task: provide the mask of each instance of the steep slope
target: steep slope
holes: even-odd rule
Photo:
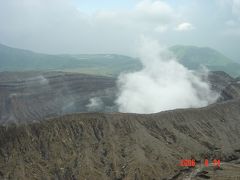
[[[0,126],[0,175],[2,179],[13,179],[17,178],[22,179],[102,179],[142,179],[146,180],[151,179],[182,179],[183,173],[190,174],[196,169],[183,168],[178,165],[181,159],[189,159],[194,158],[199,162],[207,157],[210,161],[214,158],[221,159],[222,163],[240,158],[240,100],[235,100],[213,105],[205,108],[198,109],[178,110],[149,115],[125,114],[116,113],[112,114],[95,113],[89,114],[77,114],[64,116],[39,123],[17,126],[13,125],[8,127]],[[234,178],[234,174],[238,172],[238,168],[230,174]]]
[[[206,66],[208,68],[213,71],[224,71],[229,74],[236,77],[240,74],[240,64],[233,61],[219,52],[215,50],[210,48],[204,47],[186,46],[179,45],[171,47],[168,49],[173,52],[173,53],[179,60],[183,65],[191,69],[198,69],[202,65]]]

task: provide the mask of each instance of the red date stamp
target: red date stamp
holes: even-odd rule
[[[194,159],[183,159],[181,160],[180,161],[180,166],[185,167],[195,167],[196,163]]]
[[[186,167],[195,167],[196,165],[196,160],[194,159],[182,159],[181,161],[180,159],[180,163],[179,166]],[[207,167],[211,165],[212,166],[220,167],[221,161],[216,159],[215,159],[212,161],[211,162],[207,159],[204,160],[204,165]]]

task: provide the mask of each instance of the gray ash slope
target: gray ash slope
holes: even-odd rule
[[[178,166],[180,159],[194,158],[200,160],[207,158],[211,159],[215,158],[220,159],[226,164],[232,160],[238,160],[240,156],[240,106],[238,81],[224,73],[218,72],[211,74],[209,80],[213,88],[223,94],[219,102],[204,108],[176,110],[147,115],[114,113],[83,113],[73,114],[52,118],[45,118],[59,115],[57,110],[62,107],[62,102],[52,110],[49,103],[66,93],[63,82],[67,83],[69,98],[71,94],[78,94],[73,98],[79,102],[80,107],[85,107],[85,103],[81,104],[83,98],[89,99],[96,96],[98,91],[102,97],[109,96],[108,92],[114,92],[115,82],[112,78],[89,76],[78,74],[52,73],[38,74],[34,73],[5,76],[1,76],[1,98],[11,98],[9,109],[14,112],[20,124],[11,124],[12,121],[4,121],[0,127],[0,179],[130,179],[182,179],[189,176],[195,169],[189,169]],[[236,177],[237,169],[225,178]],[[212,177],[221,178],[214,173]],[[42,86],[35,86],[41,81]],[[191,178],[200,179],[197,175]],[[36,114],[41,114],[39,120]],[[223,175],[227,168],[221,171]],[[35,101],[36,97],[42,97]],[[52,116],[50,112],[56,112]],[[37,120],[39,123],[31,123]],[[47,108],[44,109],[44,102]],[[46,88],[44,84],[50,87]],[[31,87],[29,92],[28,86]]]
[[[75,73],[55,72],[37,72],[32,71],[28,72],[0,72],[0,123],[3,124],[15,123],[36,122],[42,121],[46,118],[54,117],[66,114],[78,112],[116,112],[117,108],[114,102],[117,94],[116,79],[114,78],[102,76],[87,75]],[[210,72],[208,80],[212,87],[212,89],[216,91],[222,95],[219,101],[223,101],[240,97],[240,93],[238,81],[223,72]]]
[[[115,89],[115,79],[110,77],[87,75],[75,73],[53,72],[21,72],[17,73],[3,72],[0,75],[0,123],[6,124],[11,123],[18,123],[25,122],[40,121],[47,117],[53,117],[75,112],[86,112],[92,109],[87,106],[90,102],[90,99],[96,97],[102,101],[101,107],[96,110],[103,111],[111,111],[114,106],[113,102]]]
[[[128,114],[114,113],[110,114],[102,113],[87,113],[68,115],[38,123],[17,126],[12,124],[10,127],[0,126],[0,177],[8,179],[13,179],[17,178],[22,179],[158,179],[170,178],[180,174],[184,171],[192,171],[178,166],[180,159],[184,159],[195,158],[196,160],[217,158],[223,161],[228,161],[240,158],[240,100],[234,100],[226,102],[215,104],[205,108],[195,109],[177,110],[148,115]]]

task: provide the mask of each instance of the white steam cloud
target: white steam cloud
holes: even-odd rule
[[[88,104],[86,106],[89,112],[90,111],[94,111],[92,112],[96,111],[100,111],[102,108],[104,104],[102,100],[100,99],[102,98],[96,97],[90,99]]]
[[[214,102],[218,96],[216,93],[212,92],[209,85],[191,71],[186,68],[182,65],[166,50],[162,48],[157,41],[151,40],[143,37],[140,44],[141,44],[139,51],[140,59],[143,65],[143,69],[141,71],[130,73],[120,75],[119,79],[118,79],[119,95],[116,101],[120,112],[143,113],[152,113],[179,108],[202,107]]]

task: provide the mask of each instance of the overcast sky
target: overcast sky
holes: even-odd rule
[[[163,45],[168,46],[179,44],[203,46],[208,46],[217,49],[233,59],[240,61],[240,0],[123,0],[119,1],[105,0],[0,0],[0,43],[15,47],[33,50],[38,52],[51,53],[114,53],[130,55],[134,55],[134,50],[141,34],[157,40]]]

